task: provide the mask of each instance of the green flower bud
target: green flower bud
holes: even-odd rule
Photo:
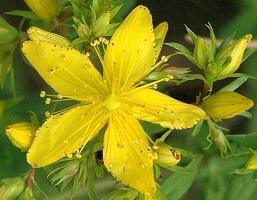
[[[0,193],[1,199],[8,200],[12,200],[18,198],[25,189],[26,186],[26,182],[24,178],[20,177],[14,177],[12,178],[7,178],[0,180]]]
[[[199,68],[201,65],[201,69],[202,69],[208,65],[209,56],[209,52],[208,47],[203,38],[199,37],[195,40],[195,45],[193,57],[194,55],[194,57],[200,65]]]
[[[160,166],[169,167],[174,166],[180,162],[181,158],[181,153],[170,146],[166,144],[162,143],[160,143],[155,151],[157,155],[156,163],[160,165]]]
[[[58,13],[59,11],[59,7],[57,1],[58,0],[24,0],[25,2],[28,6],[39,18],[43,20],[48,21],[52,20]]]
[[[24,151],[25,151],[29,149],[34,139],[37,128],[32,124],[27,122],[18,122],[20,123],[13,124],[7,127],[6,130],[6,134],[10,140],[13,144],[15,146],[19,148]]]
[[[13,41],[17,38],[18,34],[18,31],[5,20],[4,18],[0,17],[0,45],[2,46],[3,44],[7,44]]]
[[[221,70],[219,70],[219,74],[216,75],[220,77],[224,76],[229,75],[235,72],[239,67],[242,61],[243,56],[246,48],[250,42],[252,37],[252,35],[250,34],[248,34],[243,37],[235,41],[230,45],[219,53],[217,55],[215,58],[216,61],[222,60],[226,60],[226,58],[230,58],[230,62],[226,63],[222,66],[218,66],[219,68],[221,67]]]
[[[253,154],[247,162],[245,166],[246,169],[251,170],[257,170],[257,151],[254,151]]]

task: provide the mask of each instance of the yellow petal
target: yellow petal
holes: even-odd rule
[[[44,30],[37,27],[30,27],[27,31],[28,35],[31,40],[40,42],[44,41],[49,42],[53,44],[66,46],[70,46],[71,42],[62,36],[54,33],[48,32]]]
[[[187,104],[172,98],[157,91],[150,89],[142,89],[138,91],[130,94],[124,100],[128,102],[132,111],[137,118],[154,123],[160,124],[161,126],[170,128],[171,129],[180,129],[189,128],[193,126],[200,120],[205,118],[206,116],[205,112],[200,108],[193,105]]]
[[[58,5],[56,0],[24,0],[25,2],[34,13],[40,18],[47,21],[53,19],[58,13]]]
[[[150,12],[146,7],[142,6],[138,6],[132,11],[115,32],[107,48],[104,59],[105,70],[105,74],[110,81],[113,87],[122,88],[127,88],[134,84],[144,77],[146,73],[151,67],[154,64],[156,55],[154,51],[155,44],[154,40],[155,40],[152,22],[152,18]]]
[[[136,118],[131,115],[124,112],[118,109],[111,114],[109,124],[104,137],[104,163],[106,167],[112,174],[115,177],[123,183],[137,190],[142,193],[152,195],[154,194],[156,189],[153,172],[153,155],[149,145],[144,131],[139,123]]]
[[[96,105],[93,104],[85,106],[80,106],[72,109],[63,114],[54,115],[49,118],[37,132],[35,139],[31,147],[28,152],[27,157],[28,162],[34,167],[42,167],[53,163],[65,156],[69,157],[72,156],[72,153],[76,153],[80,148],[96,135],[101,128],[105,125],[108,119],[108,115],[101,105]]]
[[[156,59],[157,59],[159,55],[162,48],[165,37],[168,30],[168,24],[167,22],[164,22],[160,23],[157,27],[156,26],[154,30],[155,40],[156,48],[155,46],[156,52]]]
[[[203,103],[202,104],[202,108],[204,109],[208,116],[210,116],[213,120],[218,121],[224,119],[226,119],[231,118],[247,110],[253,106],[253,101],[237,93],[229,91],[221,91],[223,92],[218,92],[205,99]]]
[[[74,97],[79,96],[79,97],[88,95],[93,96],[97,96],[99,93],[100,84],[102,81],[100,73],[95,69],[90,61],[87,56],[74,49],[67,47],[65,47],[47,42],[31,41],[27,41],[23,43],[23,49],[24,54],[29,61],[42,77],[54,90],[63,95],[73,96]]]

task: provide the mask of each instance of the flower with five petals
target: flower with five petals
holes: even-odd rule
[[[168,26],[166,22],[160,24],[153,30],[151,14],[145,6],[138,6],[128,16],[115,32],[107,47],[103,58],[99,55],[103,68],[103,75],[95,68],[87,55],[67,46],[57,44],[46,39],[38,39],[29,34],[31,40],[24,42],[23,47],[24,55],[48,84],[64,98],[74,99],[81,103],[60,114],[51,115],[37,132],[35,139],[27,155],[28,162],[34,167],[41,167],[51,164],[67,155],[71,155],[84,147],[86,143],[96,136],[103,127],[107,125],[104,137],[103,154],[104,164],[108,171],[121,182],[145,194],[154,195],[156,188],[153,171],[153,163],[154,157],[147,136],[137,119],[148,121],[172,129],[181,129],[191,127],[206,116],[203,110],[195,106],[181,102],[152,89],[156,82],[143,85],[139,84],[146,75],[158,66],[157,60],[167,31]]]

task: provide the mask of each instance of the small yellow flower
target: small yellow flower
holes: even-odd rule
[[[168,26],[165,22],[153,29],[151,13],[145,6],[139,6],[133,10],[116,31],[108,44],[103,59],[97,46],[103,39],[96,41],[91,44],[95,49],[103,66],[103,76],[98,72],[89,59],[89,54],[83,54],[76,50],[62,45],[54,44],[50,41],[38,40],[29,34],[31,40],[23,43],[23,52],[29,61],[49,85],[59,93],[58,97],[64,99],[72,99],[81,102],[71,108],[59,114],[51,115],[49,118],[37,132],[36,137],[27,155],[28,162],[34,167],[41,167],[51,164],[64,157],[80,153],[85,145],[107,124],[107,128],[104,135],[104,145],[103,154],[104,164],[114,177],[126,184],[145,194],[153,195],[156,190],[153,171],[153,164],[154,156],[146,134],[137,119],[145,120],[172,129],[181,129],[191,127],[206,116],[204,111],[198,107],[181,102],[154,90],[158,82],[169,80],[166,78],[144,85],[140,85],[146,75],[166,60],[166,56],[156,64]],[[52,102],[49,98],[47,102]]]
[[[46,21],[52,20],[57,14],[58,14],[59,10],[57,2],[57,0],[24,0],[25,2],[32,11],[40,18]]]
[[[209,117],[210,116],[214,121],[219,121],[223,119],[228,119],[233,117],[251,108],[254,104],[252,100],[239,94],[235,92],[227,91],[220,91],[206,98],[203,102],[201,106],[205,111]]]
[[[20,123],[13,124],[7,127],[6,130],[6,134],[10,140],[13,144],[14,145],[24,151],[28,150],[30,147],[33,141],[37,128],[33,125],[31,123],[25,122],[18,122]]]

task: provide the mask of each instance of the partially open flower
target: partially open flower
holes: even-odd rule
[[[59,10],[57,0],[24,0],[25,2],[32,11],[41,19],[46,21],[50,21],[51,20],[58,14]]]
[[[18,122],[20,123],[13,124],[7,127],[6,130],[6,134],[10,140],[13,144],[14,145],[24,151],[28,150],[30,147],[34,139],[35,133],[37,129],[32,123],[24,122]]]
[[[217,60],[222,60],[228,58],[230,58],[230,62],[229,62],[223,66],[222,65],[222,69],[219,73],[218,76],[225,76],[234,73],[239,67],[242,61],[243,56],[246,48],[250,42],[252,37],[252,35],[250,34],[248,34],[235,41],[230,45],[226,48],[221,51],[215,58]]]
[[[163,143],[162,143],[160,144],[159,144],[157,149],[154,151],[158,154],[157,155],[156,163],[160,165],[160,166],[169,167],[174,166],[180,162],[181,158],[181,153],[175,149],[168,145]]]

